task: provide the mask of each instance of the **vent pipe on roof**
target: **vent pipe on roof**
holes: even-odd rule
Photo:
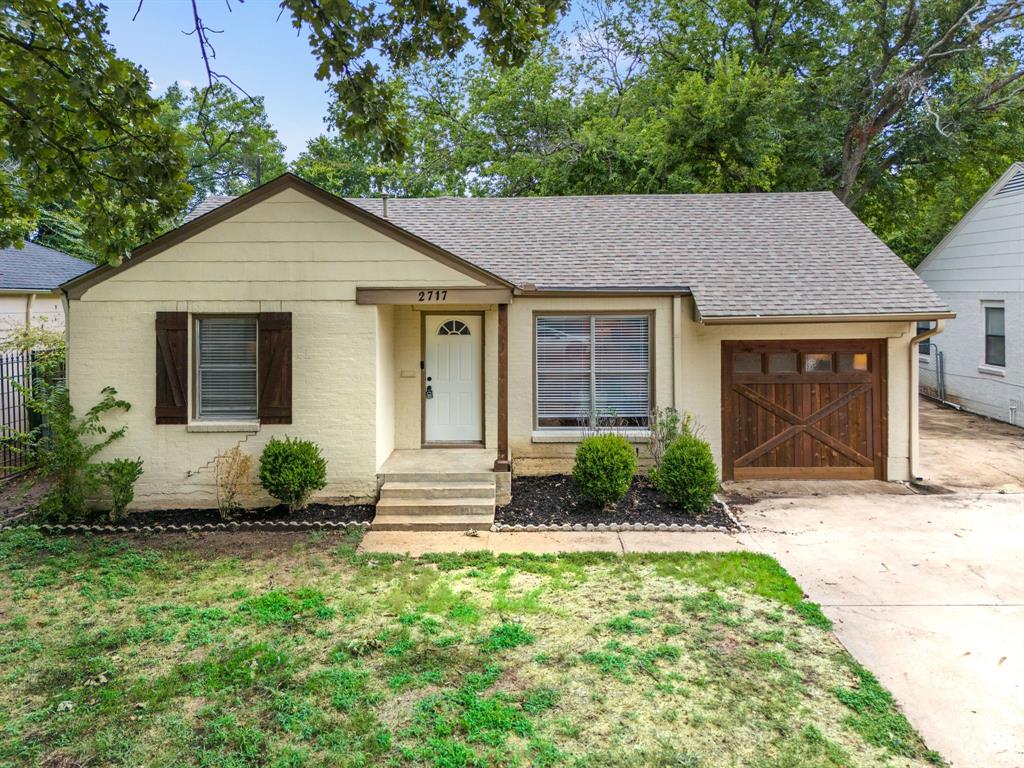
[[[382,201],[382,214],[384,218],[388,218],[388,201],[389,197],[388,193],[382,193],[381,197]]]

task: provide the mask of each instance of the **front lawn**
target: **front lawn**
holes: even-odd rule
[[[765,766],[922,766],[934,761],[877,681],[836,645],[818,608],[803,601],[798,585],[770,558],[748,554],[516,557],[469,554],[409,559],[355,554],[358,533],[158,538],[141,543],[49,537],[25,529],[0,533],[0,765],[89,766],[438,766]]]

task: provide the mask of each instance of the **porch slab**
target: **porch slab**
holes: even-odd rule
[[[492,472],[496,454],[493,449],[479,448],[425,448],[421,449],[400,449],[393,451],[380,470],[380,474],[388,475],[433,474],[451,474]]]

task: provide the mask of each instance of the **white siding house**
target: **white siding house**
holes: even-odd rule
[[[946,323],[945,332],[931,344],[920,346],[920,381],[923,392],[982,415],[1024,426],[1024,243],[1024,163],[1015,163],[963,218],[915,271],[958,315]]]

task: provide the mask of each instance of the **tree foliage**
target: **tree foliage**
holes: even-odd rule
[[[188,198],[184,157],[178,133],[158,120],[159,104],[148,94],[149,84],[145,71],[117,55],[106,42],[105,7],[82,0],[9,0],[0,11],[0,246],[17,244],[34,232],[41,216],[48,210],[72,210],[85,247],[115,264],[137,244],[158,234],[164,222],[179,213]]]
[[[502,69],[481,56],[411,67],[391,81],[394,92],[402,95],[410,149],[402,160],[382,161],[370,145],[353,146],[334,135],[314,140],[296,168],[316,166],[318,182],[337,189],[337,177],[364,179],[345,193],[525,195],[548,194],[768,191],[830,189],[868,221],[906,259],[915,264],[997,176],[1024,153],[1024,36],[1019,2],[967,2],[963,0],[756,0],[630,0],[598,2],[585,7],[583,22],[571,33],[536,46],[520,68]],[[335,164],[335,155],[342,155],[352,177]]]
[[[285,150],[267,116],[262,97],[247,97],[224,83],[216,82],[207,88],[192,87],[186,90],[176,83],[169,87],[161,99],[162,112],[160,118],[170,129],[178,130],[184,137],[188,168],[187,179],[193,190],[192,200],[193,204],[212,194],[237,195],[249,190],[260,180],[264,181],[277,177],[287,169],[283,154]]]

